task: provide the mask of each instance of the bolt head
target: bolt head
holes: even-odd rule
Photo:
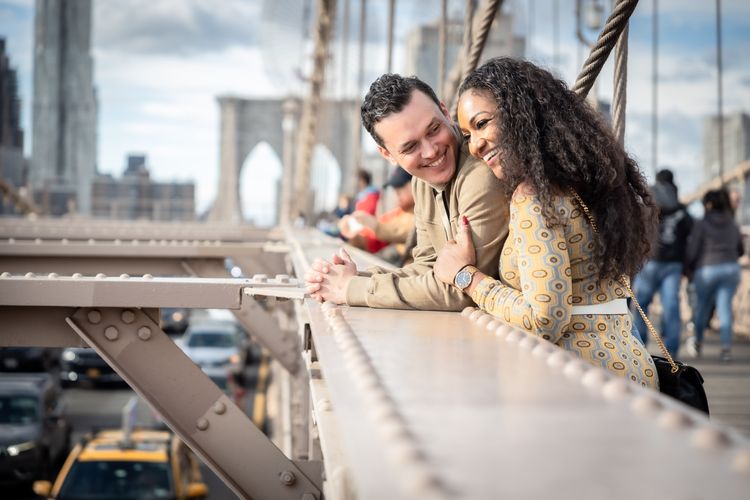
[[[126,324],[132,324],[135,319],[135,315],[133,311],[128,309],[126,309],[121,313],[121,317],[122,321]]]
[[[222,402],[220,401],[216,403],[215,403],[213,407],[213,410],[216,414],[221,415],[225,413],[227,409],[226,405]]]
[[[106,338],[111,341],[115,340],[119,337],[119,333],[118,329],[114,326],[109,326],[105,328],[104,332],[105,338]]]
[[[196,422],[196,426],[198,430],[205,431],[209,426],[209,422],[207,419],[203,418],[199,418]]]
[[[99,324],[102,318],[101,314],[99,310],[94,309],[88,312],[87,317],[88,321],[92,324]]]
[[[287,486],[290,486],[294,484],[296,480],[296,478],[293,472],[285,470],[279,474],[279,478],[281,483]]]
[[[140,339],[145,341],[150,339],[152,334],[151,329],[147,326],[143,326],[138,329],[138,336]]]

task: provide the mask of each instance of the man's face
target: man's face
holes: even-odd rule
[[[381,155],[394,165],[399,165],[412,175],[432,185],[442,185],[448,183],[455,173],[457,140],[452,130],[448,112],[443,103],[439,106],[421,91],[413,90],[409,103],[399,112],[389,115],[375,125],[375,131],[383,140],[385,147],[378,146]]]

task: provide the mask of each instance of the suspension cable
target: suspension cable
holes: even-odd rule
[[[296,194],[294,215],[301,212],[307,215],[308,209],[312,156],[316,135],[316,123],[321,100],[322,87],[325,80],[325,69],[336,6],[336,0],[318,0],[318,13],[315,32],[315,38],[313,58],[313,72],[310,78],[310,94],[303,104],[298,141],[298,150],[295,180],[297,181],[295,187]]]
[[[587,95],[625,27],[639,0],[622,0],[617,3],[598,38],[595,43],[589,56],[585,62],[583,68],[574,85],[572,90],[582,97]]]
[[[466,0],[463,31],[463,42],[447,78],[443,85],[444,92],[442,96],[443,102],[451,103],[461,81],[464,61],[466,57],[471,43],[471,36],[473,21],[475,13],[475,0]]]
[[[461,81],[476,68],[488,38],[492,24],[495,19],[498,9],[502,6],[503,0],[485,0],[482,6],[480,17],[476,21],[478,24],[477,29],[473,31],[470,49],[467,53],[467,57],[464,61],[461,74],[459,81]],[[457,84],[455,89],[453,89],[451,111],[452,116],[456,116],[456,110],[458,102],[457,88]]]
[[[614,84],[612,109],[613,125],[615,135],[621,145],[624,145],[626,102],[627,74],[628,40],[629,29],[626,23],[617,43],[615,50]],[[618,0],[618,3],[624,1]]]

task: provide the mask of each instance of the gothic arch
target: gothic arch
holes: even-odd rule
[[[288,101],[297,102],[291,117],[295,129],[298,122],[301,105],[296,99],[250,99],[233,96],[220,96],[218,100],[220,109],[220,169],[217,196],[209,216],[211,220],[238,222],[242,219],[239,201],[239,175],[245,158],[260,142],[266,142],[284,162],[283,104]],[[353,120],[359,121],[359,102],[352,100],[324,101],[321,105],[316,130],[316,142],[324,144],[336,160],[341,170],[341,185],[349,185],[354,169],[354,141],[356,134]],[[281,183],[293,183],[293,178],[283,177]],[[296,139],[293,143],[296,148]]]

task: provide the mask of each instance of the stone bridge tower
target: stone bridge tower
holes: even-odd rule
[[[220,110],[220,168],[217,195],[209,214],[209,221],[239,222],[242,218],[239,197],[239,186],[240,170],[247,155],[261,142],[266,141],[282,160],[283,168],[281,201],[278,214],[282,224],[289,221],[289,204],[293,191],[295,138],[302,104],[297,98],[279,99],[252,99],[221,95],[218,99]],[[359,102],[354,100],[339,100],[335,101],[323,101],[316,129],[316,143],[326,145],[341,167],[342,186],[347,184],[354,171],[354,143],[356,131],[354,124],[359,122]]]

